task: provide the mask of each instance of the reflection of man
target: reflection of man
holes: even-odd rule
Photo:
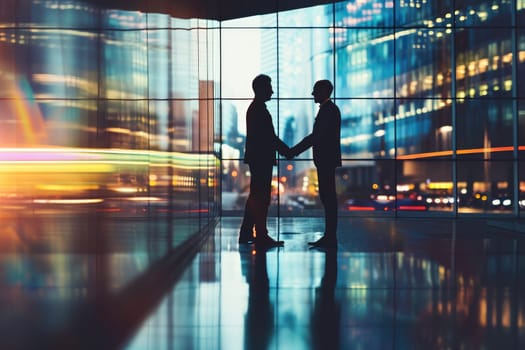
[[[314,308],[312,312],[310,325],[311,329],[312,341],[314,349],[339,349],[341,344],[340,341],[340,306],[335,297],[335,290],[337,279],[337,252],[334,250],[327,250],[325,253],[325,263],[324,274],[319,287],[317,288],[316,293]]]
[[[312,94],[315,102],[320,104],[319,111],[315,119],[312,133],[306,137],[290,150],[290,157],[295,156],[301,153],[310,147],[313,149],[313,160],[317,170],[319,189],[319,195],[325,211],[325,231],[323,236],[317,241],[308,243],[314,246],[321,248],[333,248],[337,247],[337,239],[336,235],[337,225],[337,198],[335,184],[335,168],[341,166],[340,136],[341,120],[341,115],[338,107],[329,99],[334,87],[329,80],[319,80],[314,85]]]
[[[239,234],[239,243],[248,243],[254,241],[256,245],[265,246],[283,245],[283,241],[277,241],[269,236],[266,224],[271,197],[271,184],[273,167],[276,163],[276,150],[283,155],[288,155],[289,149],[287,145],[276,136],[270,114],[266,107],[265,101],[269,101],[273,93],[270,76],[260,74],[253,79],[252,86],[255,96],[247,111],[246,118],[246,125],[247,133],[246,137],[244,162],[249,165],[251,175],[250,184],[250,192],[246,204],[245,211]],[[254,225],[256,235],[254,240],[253,231]]]
[[[267,247],[253,249],[245,249],[244,247],[240,249],[242,272],[249,286],[248,307],[245,317],[245,326],[244,349],[268,349],[273,334],[274,324],[274,318],[273,307],[270,300],[269,292],[270,288],[267,270]]]

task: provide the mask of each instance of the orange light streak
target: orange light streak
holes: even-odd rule
[[[348,209],[350,211],[373,211],[376,209],[373,207],[369,207],[353,206],[349,206]]]
[[[457,150],[456,155],[474,154],[486,153],[507,152],[513,152],[513,146],[502,146],[504,147],[481,148],[467,149]],[[397,156],[396,159],[403,160],[415,159],[436,157],[451,156],[453,153],[452,150],[445,151],[429,152],[413,154]],[[520,151],[525,151],[525,146],[519,146],[518,149]]]

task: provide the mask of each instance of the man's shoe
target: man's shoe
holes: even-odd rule
[[[324,249],[332,249],[337,248],[337,239],[335,238],[329,238],[326,236],[322,236],[319,240],[312,242],[308,242],[308,244],[312,246],[312,247]]]
[[[261,247],[275,247],[282,246],[284,245],[284,241],[279,241],[275,240],[269,236],[264,236],[260,237],[256,237],[254,241],[255,245]]]
[[[308,242],[308,245],[315,245],[319,244],[325,240],[327,239],[325,235],[324,234],[321,238],[316,241],[312,241]]]

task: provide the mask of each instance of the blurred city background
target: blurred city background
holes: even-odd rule
[[[219,215],[239,215],[244,207],[250,174],[243,160],[246,109],[252,97],[251,81],[259,72],[271,75],[275,93],[268,105],[279,135],[290,147],[311,131],[317,108],[311,97],[312,84],[319,79],[330,79],[335,87],[333,98],[342,111],[342,138],[343,166],[336,171],[341,215],[434,215],[451,216],[476,214],[521,217],[525,206],[525,87],[525,0],[484,1],[455,0],[345,1],[224,21],[176,18],[170,15],[103,8],[91,2],[67,1],[7,0],[0,5],[0,205],[3,212],[61,210],[101,211],[113,215],[198,215],[210,218]],[[274,173],[272,215],[317,215],[322,208],[317,197],[316,175],[309,151],[291,161],[280,158]]]

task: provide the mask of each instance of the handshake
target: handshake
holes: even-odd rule
[[[292,159],[301,153],[297,148],[297,146],[295,146],[290,148],[289,148],[282,153],[283,156],[286,157],[287,160],[291,160]]]

